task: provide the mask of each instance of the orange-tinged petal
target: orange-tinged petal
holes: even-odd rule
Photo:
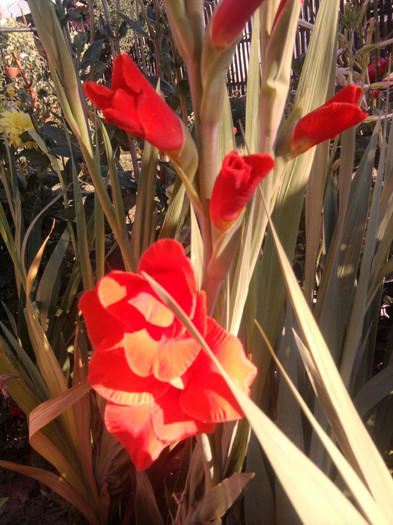
[[[140,292],[130,300],[130,304],[136,308],[144,317],[149,323],[159,327],[169,327],[173,322],[175,317],[172,311],[165,305],[150,294],[146,292]]]
[[[99,300],[108,312],[124,324],[125,331],[130,332],[140,330],[146,326],[147,321],[137,308],[132,305],[132,299],[140,293],[151,290],[145,279],[138,275],[130,273],[118,271],[113,271],[100,280],[96,288]]]
[[[186,334],[186,335],[181,338],[172,339],[168,338],[163,339],[160,344],[160,350],[155,361],[153,371],[155,377],[162,381],[171,381],[176,378],[182,376],[192,364],[201,350],[199,344],[191,337]]]
[[[167,338],[163,337],[159,342],[152,339],[147,330],[142,330],[131,334],[126,334],[124,340],[127,360],[131,369],[137,374],[143,377],[149,376],[152,374],[161,381],[169,382],[183,375],[193,362],[201,349],[194,339],[186,335],[181,338]]]
[[[125,405],[136,405],[150,403],[155,399],[163,395],[169,388],[169,384],[158,381],[154,376],[144,377],[139,376],[131,370],[127,361],[123,341],[116,341],[115,336],[106,340],[100,345],[95,350],[89,364],[89,372],[88,379],[94,390],[98,392],[104,398],[114,403]]]
[[[239,419],[243,414],[236,400],[223,379],[208,356],[201,352],[193,366],[193,373],[180,397],[180,403],[184,411],[191,416],[204,422],[221,422]],[[223,330],[214,320],[209,318],[206,339],[207,343],[215,355],[232,379],[245,393],[249,394],[249,388],[257,373],[257,369],[247,358],[240,342],[237,338]]]
[[[137,332],[131,333],[126,333],[124,337],[125,352],[128,365],[134,373],[145,378],[153,374],[154,364],[158,355],[160,346],[158,341],[153,340],[147,330],[144,329]]]
[[[133,462],[137,470],[145,470],[156,460],[162,451],[169,443],[159,440],[155,434],[151,419],[151,408],[150,404],[135,406],[128,406],[116,405],[108,402],[105,411],[105,423],[108,431],[115,435],[128,451]]]
[[[125,286],[120,284],[114,279],[109,276],[102,279],[98,286],[98,291],[101,304],[105,308],[126,298],[127,294],[127,290]]]
[[[179,391],[171,387],[164,396],[156,400],[152,409],[152,420],[155,433],[161,440],[175,442],[202,433],[210,433],[214,431],[215,423],[206,423],[192,418],[182,410],[179,401]]]

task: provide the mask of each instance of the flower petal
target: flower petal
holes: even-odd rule
[[[128,451],[137,470],[143,470],[148,468],[158,457],[162,451],[170,443],[159,440],[155,434],[151,419],[151,407],[149,404],[136,406],[128,406],[116,405],[108,402],[105,411],[105,423],[109,432],[115,435]]]
[[[113,337],[106,340],[100,345],[95,350],[89,364],[89,372],[88,379],[94,390],[107,400],[124,405],[136,405],[150,403],[155,399],[163,395],[169,388],[168,384],[158,381],[154,376],[144,377],[139,376],[130,369],[126,356],[123,340],[118,341]]]
[[[111,106],[113,96],[113,92],[105,86],[90,81],[83,84],[83,89],[87,98],[91,100],[93,104],[103,110]]]
[[[242,411],[230,390],[210,359],[205,353],[201,352],[193,366],[192,375],[180,396],[180,403],[183,410],[192,417],[207,422],[221,422],[239,419],[243,417]],[[229,375],[238,386],[249,395],[249,388],[257,373],[257,369],[247,358],[240,342],[237,338],[226,332],[212,319],[208,317],[208,331],[206,337],[206,342]]]
[[[149,292],[151,289],[143,277],[135,274],[119,271],[113,271],[99,281],[96,288],[99,300],[108,313],[122,322],[127,332],[137,331],[146,327],[147,321],[141,312],[132,304],[132,299],[140,293]]]
[[[323,105],[305,116],[297,122],[292,135],[292,155],[296,156],[306,151],[315,145],[329,139],[334,139],[339,133],[356,125],[363,121],[369,115],[361,110],[358,104],[362,92],[361,88],[350,84],[343,89]]]
[[[152,409],[152,420],[155,433],[161,440],[175,442],[202,433],[210,433],[214,431],[215,423],[204,423],[191,417],[182,410],[179,401],[179,391],[171,387],[164,396],[156,400]]]
[[[107,122],[112,123],[128,132],[141,138],[145,138],[144,129],[137,111],[135,99],[126,92],[122,90],[117,90],[113,95],[110,107],[103,109],[104,118]],[[126,112],[124,108],[128,108]]]
[[[84,85],[85,94],[99,109],[103,110],[104,116],[107,122],[111,122],[128,132],[147,140],[162,151],[174,151],[182,149],[185,139],[182,122],[151,85],[127,54],[117,56],[114,63],[111,89],[89,82]]]
[[[93,345],[96,346],[102,342],[105,339],[115,333],[119,333],[119,339],[121,338],[124,330],[124,324],[119,320],[114,317],[104,308],[99,300],[95,291],[91,290],[83,294],[78,305],[83,314],[89,338]]]
[[[112,76],[111,90],[116,91],[120,89],[127,91],[131,94],[135,94],[136,95],[142,92],[147,86],[153,89],[145,77],[128,54],[120,54],[115,58]]]
[[[158,342],[152,339],[147,330],[143,330],[130,334],[125,334],[124,341],[126,352],[126,357],[130,367],[135,373],[143,377],[149,376],[152,374],[161,381],[169,382],[183,375],[193,362],[200,351],[200,347],[194,339],[186,335],[181,338],[168,338],[164,337]]]
[[[361,87],[357,86],[353,84],[349,84],[341,90],[323,105],[326,106],[331,104],[337,102],[343,103],[358,104],[361,97],[362,91]]]
[[[262,4],[263,0],[234,0],[222,0],[214,12],[211,27],[211,39],[214,46],[218,49],[225,48],[235,41],[240,35],[246,24],[260,4]]]
[[[210,204],[210,218],[218,230],[222,232],[229,228],[231,224],[235,221],[251,198],[254,193],[257,186],[267,174],[271,171],[274,166],[274,160],[267,154],[255,154],[242,157],[235,151],[233,151],[224,158],[221,170],[216,179],[213,189]]]
[[[185,139],[183,129],[180,120],[170,107],[166,103],[152,88],[154,95],[145,91],[137,98],[137,109],[140,121],[143,128],[145,137],[160,150],[165,151],[177,150],[181,148]]]
[[[150,294],[146,292],[141,292],[131,299],[130,302],[144,317],[149,323],[159,327],[169,327],[173,322],[175,317],[172,311],[165,305]]]
[[[328,139],[333,139],[340,133],[349,128],[362,122],[368,115],[362,111],[360,107],[356,104],[341,102],[335,102],[325,105],[315,110],[304,117],[297,123],[292,136],[292,154],[295,156],[308,150],[313,146],[322,142]]]
[[[124,337],[125,352],[128,365],[134,373],[145,378],[153,374],[154,364],[158,355],[160,347],[159,342],[153,340],[147,330],[144,329],[137,332],[131,333],[126,333]]]
[[[195,275],[190,259],[185,255],[183,247],[179,242],[171,239],[162,239],[150,246],[144,253],[141,258],[138,268],[139,272],[145,272],[155,279],[179,304],[189,316],[193,315],[195,306],[194,298],[197,291]],[[173,278],[176,274],[176,279]]]

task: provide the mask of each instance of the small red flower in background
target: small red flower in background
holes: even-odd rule
[[[383,78],[390,61],[390,59],[385,59],[382,57],[380,57],[379,64],[379,74],[377,79],[376,65],[375,67],[375,60],[369,64],[368,69],[369,79],[371,84],[377,81],[381,81],[385,82],[389,81],[391,84],[392,80],[387,78]],[[380,91],[379,89],[372,90],[372,94],[374,98],[378,98]]]
[[[383,78],[383,76],[385,73],[387,67],[388,67],[390,59],[385,59],[382,57],[380,57],[379,64],[379,76],[378,80]],[[377,79],[376,78],[376,71],[375,60],[368,65],[368,71],[370,83],[375,83]]]
[[[210,217],[215,226],[221,232],[226,231],[242,212],[254,193],[255,189],[262,180],[274,167],[274,160],[267,154],[255,154],[242,157],[235,151],[233,151],[224,158],[221,170],[216,179],[213,189],[210,204]]]
[[[341,132],[358,124],[368,117],[368,114],[362,111],[358,104],[361,97],[362,92],[361,88],[350,84],[342,90],[323,105],[305,116],[297,122],[292,135],[292,155],[296,156],[306,151],[312,147],[328,139],[334,139]]]
[[[138,470],[147,469],[167,445],[199,433],[213,431],[216,423],[242,418],[242,412],[227,386],[199,345],[188,333],[169,308],[159,299],[141,273],[146,272],[168,291],[191,319],[217,358],[238,386],[247,392],[256,374],[256,367],[247,359],[239,339],[224,331],[213,319],[206,316],[205,293],[197,291],[194,272],[181,244],[173,240],[167,239],[156,242],[142,255],[137,274],[115,271],[100,280],[95,290],[86,292],[81,298],[79,306],[83,313],[89,337],[95,348],[89,367],[89,380],[95,390],[106,399],[105,422],[108,429],[123,443]]]
[[[129,133],[148,141],[162,151],[171,151],[181,149],[184,142],[184,134],[181,121],[154,89],[127,54],[123,54],[116,57],[113,70],[112,84],[110,89],[102,85],[91,82],[86,82],[83,87],[85,93],[94,105],[102,111],[106,121],[115,124]]]
[[[240,35],[249,19],[264,0],[222,0],[214,11],[211,28],[211,39],[215,48],[220,49],[227,47],[235,41]]]

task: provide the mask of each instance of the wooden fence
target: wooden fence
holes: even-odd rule
[[[236,49],[232,63],[229,69],[227,80],[228,89],[230,93],[237,91],[244,95],[246,89],[252,25],[248,23],[243,34],[243,36]],[[386,40],[393,36],[393,0],[370,0],[366,15],[368,20],[373,17],[376,19],[376,31],[379,36],[379,40]],[[311,29],[305,26],[308,24],[314,24],[316,15],[321,2],[331,0],[305,0],[300,15],[300,19],[307,23],[303,25],[299,25],[294,48],[294,56],[298,57],[304,53],[307,49],[311,35]],[[206,24],[219,0],[205,0],[204,4],[205,12],[205,20]],[[340,11],[344,12],[345,6],[349,0],[340,0]],[[358,2],[359,5],[363,4],[363,0],[353,0]]]
[[[245,94],[247,82],[252,26],[251,22],[248,22],[245,29],[241,40],[236,48],[232,62],[229,68],[227,79],[228,89],[230,93],[237,92]],[[369,3],[366,15],[367,19],[375,18],[376,22],[376,30],[374,34],[378,35],[379,40],[386,40],[393,36],[393,0],[369,0]],[[310,40],[311,32],[310,24],[314,24],[315,20],[316,14],[322,1],[332,1],[330,0],[305,0],[301,9],[300,18],[304,23],[299,25],[294,46],[294,56],[298,57],[306,51]],[[205,24],[207,24],[219,0],[204,0],[204,10]],[[155,60],[147,60],[145,64],[140,64],[143,70],[154,75],[156,75]],[[139,63],[145,58],[140,56],[140,50],[136,44],[136,48],[131,51],[135,60]],[[349,0],[340,0],[340,10],[344,13],[345,7]],[[360,47],[360,42],[359,35],[355,35],[355,47]],[[363,5],[364,0],[351,0],[359,6]],[[389,49],[382,51],[382,55],[389,52]],[[146,46],[150,44],[150,41],[145,41]]]

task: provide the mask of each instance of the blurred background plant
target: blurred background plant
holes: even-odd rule
[[[362,511],[363,523],[390,523],[387,501],[391,502],[388,470],[384,471],[350,408],[337,409],[338,377],[332,364],[321,370],[318,351],[321,331],[347,390],[383,458],[391,469],[392,433],[392,325],[387,323],[393,294],[389,277],[391,273],[393,134],[391,130],[390,51],[392,34],[381,35],[378,2],[346,1],[337,26],[338,1],[324,2],[308,23],[312,36],[302,54],[292,55],[293,41],[269,40],[278,1],[266,0],[254,18],[246,96],[236,92],[224,103],[217,144],[217,167],[236,143],[250,152],[275,151],[276,169],[260,187],[285,252],[276,252],[276,239],[258,193],[246,213],[231,269],[217,302],[215,316],[227,330],[238,335],[260,371],[251,397],[276,425],[340,490],[315,481],[290,445],[257,412],[258,425],[248,447],[249,427],[247,421],[219,425],[214,435],[197,443],[192,438],[166,449],[147,472],[136,472],[124,449],[103,425],[104,402],[86,383],[90,346],[77,307],[78,297],[111,269],[132,269],[144,250],[159,237],[175,237],[183,243],[201,275],[202,245],[196,219],[167,156],[110,124],[104,124],[83,97],[79,81],[94,80],[109,86],[114,56],[127,51],[155,88],[158,84],[169,103],[196,137],[195,118],[190,92],[190,69],[181,56],[169,1],[103,2],[92,8],[92,2],[56,2],[55,11],[43,1],[30,3],[41,47],[30,33],[11,33],[1,48],[4,57],[18,56],[20,74],[12,80],[2,77],[0,163],[1,292],[2,296],[0,370],[2,386],[28,417],[29,440],[33,450],[31,465],[18,465],[2,460],[0,465],[27,475],[45,484],[76,509],[90,523],[194,523],[209,520],[216,523],[315,523],[327,517],[325,523],[347,523],[352,504]],[[362,108],[371,114],[365,123],[293,160],[279,152],[289,125],[334,94],[334,90],[351,82],[363,87]],[[330,436],[334,435],[348,463],[334,456],[313,422],[304,416],[283,374],[270,355],[271,345],[308,407]],[[188,14],[195,34],[202,35],[200,2],[191,2]],[[283,64],[283,85],[268,91],[277,63]],[[305,299],[296,296],[296,281],[291,280],[284,253],[293,266]],[[278,140],[269,140],[264,124],[276,120]],[[316,8],[313,2],[304,2],[303,18]],[[338,499],[345,481],[351,499]],[[296,12],[288,23],[300,35]],[[320,329],[313,325],[304,302],[308,304]],[[323,507],[318,495],[327,493],[329,502]],[[270,344],[255,327],[256,319]],[[288,12],[298,4],[287,0]],[[282,114],[289,122],[280,128]],[[304,494],[293,492],[296,483]],[[307,339],[307,326],[315,341]],[[232,124],[238,128],[235,142]],[[8,27],[21,26],[8,20]]]

